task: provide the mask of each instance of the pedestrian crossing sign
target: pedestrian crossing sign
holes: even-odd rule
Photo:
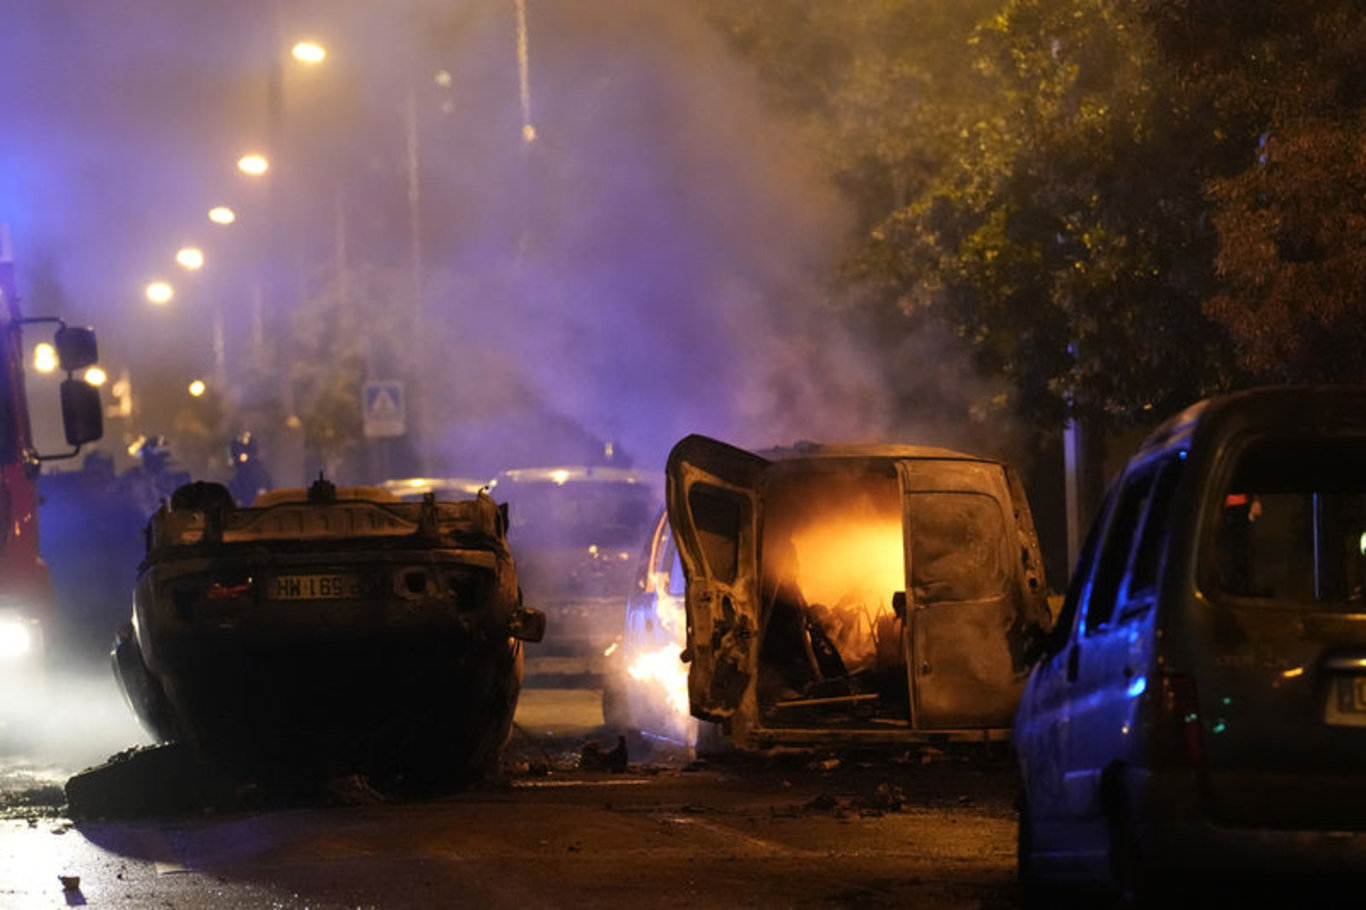
[[[364,435],[371,438],[401,436],[406,432],[406,421],[403,382],[389,380],[367,382],[363,388],[362,403]]]

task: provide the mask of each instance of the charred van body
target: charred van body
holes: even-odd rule
[[[1023,487],[1012,468],[998,461],[937,448],[902,446],[804,446],[755,454],[697,435],[676,444],[668,462],[667,512],[686,582],[686,663],[691,714],[720,725],[740,749],[790,744],[1006,740],[1027,673],[1050,621],[1038,541]]]
[[[494,760],[509,734],[521,683],[523,640],[538,640],[544,629],[544,615],[522,607],[502,509],[485,494],[463,502],[404,502],[376,487],[341,487],[320,480],[308,489],[277,490],[261,495],[252,507],[239,507],[215,484],[188,484],[154,514],[147,528],[147,556],[140,567],[131,625],[122,630],[114,654],[115,675],[138,719],[160,741],[186,740],[209,763],[360,772],[435,784],[476,776]]]

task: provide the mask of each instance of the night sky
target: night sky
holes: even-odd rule
[[[402,367],[431,383],[414,427],[428,471],[476,476],[507,465],[579,459],[585,446],[608,440],[643,467],[660,466],[674,440],[701,431],[753,448],[807,439],[877,440],[889,432],[884,378],[830,313],[820,278],[841,253],[850,219],[799,130],[767,109],[756,77],[686,5],[573,1],[527,4],[529,110],[537,141],[524,143],[514,0],[467,3],[177,2],[173,0],[0,0],[0,74],[6,117],[0,128],[0,218],[9,223],[27,306],[96,325],[109,372],[129,370],[139,405],[134,421],[111,425],[110,444],[137,432],[165,432],[184,382],[209,370],[212,309],[226,313],[228,362],[245,358],[262,251],[289,245],[288,267],[266,283],[263,324],[282,339],[294,307],[323,287],[325,271],[343,255],[349,269],[407,269],[411,261],[407,177],[417,163],[424,276],[421,338]],[[147,280],[178,277],[172,254],[184,242],[203,246],[209,263],[169,306],[155,309],[141,295]],[[283,150],[266,182],[251,183],[233,169],[237,156],[273,137]],[[294,37],[307,35],[328,46],[328,61],[307,71],[287,57]],[[221,202],[238,208],[240,221],[228,230],[213,228],[204,213]],[[407,144],[405,111],[411,96],[417,146]],[[413,305],[376,299],[376,307]]]

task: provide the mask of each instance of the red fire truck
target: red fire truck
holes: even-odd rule
[[[0,223],[0,681],[25,676],[43,660],[43,628],[52,626],[53,600],[49,573],[39,554],[37,478],[42,461],[76,456],[82,446],[102,436],[102,411],[98,390],[77,374],[97,361],[96,339],[92,329],[68,326],[58,317],[25,317],[21,312],[8,230]],[[34,445],[25,379],[25,346],[22,333],[26,326],[51,323],[55,328],[52,339],[57,368],[66,374],[59,387],[64,436],[71,450],[49,454],[39,453]]]

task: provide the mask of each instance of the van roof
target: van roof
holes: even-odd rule
[[[771,461],[779,461],[806,458],[879,458],[957,460],[982,463],[999,464],[1001,460],[939,447],[902,444],[854,443],[840,443],[824,444],[802,441],[787,447],[779,447],[756,451],[755,454]]]
[[[1366,389],[1331,386],[1269,386],[1249,389],[1197,402],[1159,425],[1138,448],[1133,460],[1141,460],[1159,452],[1190,448],[1193,444],[1220,445],[1219,441],[1241,431],[1275,429],[1310,431],[1332,428],[1357,428],[1366,430]]]

